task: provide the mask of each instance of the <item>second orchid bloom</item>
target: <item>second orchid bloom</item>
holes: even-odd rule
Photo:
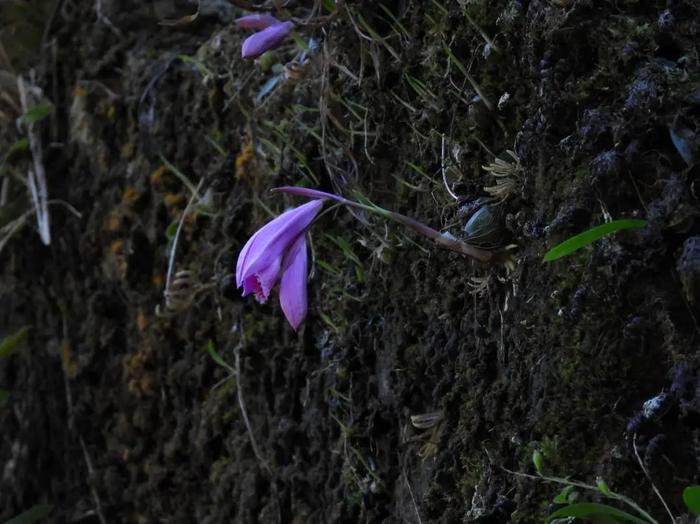
[[[242,57],[251,59],[258,57],[267,51],[275,48],[282,44],[290,34],[294,27],[294,23],[290,21],[281,22],[273,16],[269,14],[252,14],[240,18],[236,20],[237,24],[243,28],[259,30],[246,39],[242,46]]]

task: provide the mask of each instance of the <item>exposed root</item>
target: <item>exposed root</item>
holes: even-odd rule
[[[105,24],[117,37],[122,38],[123,36],[122,32],[116,27],[106,15],[104,15],[102,8],[102,0],[95,0],[95,11],[98,21]]]
[[[520,174],[522,170],[519,158],[515,152],[511,150],[506,150],[507,154],[512,158],[512,161],[496,158],[494,162],[482,167],[483,170],[493,175],[496,179],[496,185],[484,187],[484,190],[490,195],[500,201],[504,200],[510,195],[516,191],[520,184]]]
[[[242,417],[248,433],[253,452],[263,468],[272,476],[272,471],[267,461],[262,454],[258,445],[251,425],[248,416],[246,406],[243,395],[241,375],[240,356],[240,352],[243,346],[243,335],[241,331],[241,342],[234,348],[235,360],[235,370],[237,393],[237,398]],[[238,327],[234,325],[233,331]]]

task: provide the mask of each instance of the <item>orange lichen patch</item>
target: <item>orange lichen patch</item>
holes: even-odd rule
[[[121,158],[126,159],[133,158],[135,150],[135,145],[133,141],[130,141],[124,144],[123,144],[120,150],[120,154]]]
[[[107,274],[117,278],[124,278],[127,272],[128,264],[125,252],[125,244],[124,240],[118,239],[111,242],[108,249],[108,255],[103,265],[103,269]]]
[[[152,173],[150,178],[152,187],[155,189],[153,190],[161,191],[165,189],[165,175],[169,172],[169,168],[165,165],[161,165],[154,171]]]
[[[136,320],[136,325],[139,333],[142,335],[144,334],[150,322],[148,318],[143,309],[140,308],[137,315]]]
[[[153,395],[155,382],[151,373],[147,370],[148,358],[147,352],[142,349],[133,354],[124,356],[123,363],[127,381],[127,388],[130,393],[140,396]]]
[[[120,255],[124,253],[124,244],[125,246],[124,240],[120,239],[117,239],[112,242],[109,247],[109,252],[113,255]]]
[[[235,177],[239,179],[247,177],[251,177],[253,171],[255,159],[255,151],[252,141],[246,142],[237,156],[235,162]]]
[[[162,289],[164,285],[165,280],[163,275],[159,273],[154,273],[152,276],[152,283],[154,288],[158,289]]]
[[[64,373],[67,378],[72,379],[77,375],[77,365],[74,359],[73,354],[72,348],[70,344],[66,339],[61,344],[61,355],[62,365]]]
[[[167,208],[179,207],[186,205],[186,196],[182,193],[169,193],[164,196],[163,201]]]
[[[122,196],[122,203],[125,207],[129,208],[133,208],[136,204],[141,196],[141,194],[136,188],[132,187],[127,187]]]
[[[137,379],[133,379],[128,382],[127,389],[133,394],[139,394],[142,396],[148,396],[152,395],[154,391],[155,381],[151,374],[147,374],[142,376]]]
[[[112,232],[112,233],[120,231],[124,227],[123,218],[119,210],[115,209],[109,215],[107,219],[107,223],[105,228],[107,232]]]
[[[196,212],[189,213],[185,218],[184,222],[184,226],[189,230],[191,230],[197,222],[199,218],[203,216],[202,214],[195,211]]]
[[[73,95],[75,97],[84,97],[88,95],[88,93],[87,89],[83,86],[79,84],[74,88]]]

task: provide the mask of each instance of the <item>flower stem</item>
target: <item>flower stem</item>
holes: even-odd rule
[[[284,186],[272,189],[273,192],[280,192],[309,198],[330,199],[345,205],[373,213],[408,227],[432,241],[440,247],[463,255],[484,263],[492,262],[494,256],[494,252],[477,248],[448,235],[445,235],[434,229],[410,217],[380,207],[372,203],[366,204],[350,200],[338,195],[317,190],[293,186]]]

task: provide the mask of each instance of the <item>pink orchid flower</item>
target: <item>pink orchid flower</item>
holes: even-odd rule
[[[236,270],[237,287],[243,287],[243,297],[253,293],[259,303],[265,303],[273,287],[280,281],[280,303],[285,316],[292,327],[296,331],[307,315],[307,274],[308,270],[306,232],[324,204],[324,200],[314,200],[301,206],[288,210],[259,229],[244,246],[238,258]]]
[[[240,18],[236,20],[239,26],[243,28],[259,29],[259,31],[250,36],[243,42],[242,49],[242,58],[256,58],[271,49],[278,47],[289,35],[294,27],[294,23],[290,21],[281,22],[271,15],[267,14],[252,14]]]

